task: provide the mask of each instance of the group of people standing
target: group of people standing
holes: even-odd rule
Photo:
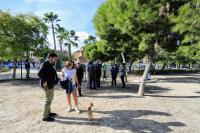
[[[103,71],[103,79],[107,78],[106,77],[106,65],[104,64],[102,65],[99,59],[94,63],[96,64],[93,64],[93,61],[90,61],[87,68],[88,76],[88,87],[89,89],[93,89],[100,88],[101,84],[101,79],[100,81],[102,74]],[[120,69],[119,66],[116,64],[112,65],[111,70],[110,69],[112,79],[111,86],[117,86],[116,80],[118,75],[119,74],[122,84],[122,88],[125,88],[125,82],[126,72],[126,68],[125,63],[122,63]]]
[[[122,88],[125,88],[125,83],[126,71],[126,67],[124,63],[123,64],[122,62],[121,67],[119,70],[119,66],[116,64],[113,65],[110,71],[111,73],[112,80],[111,85],[111,86],[115,86],[116,87],[117,86],[116,81],[118,74],[120,75],[120,78],[122,82]]]
[[[50,53],[48,56],[47,60],[45,60],[42,64],[38,73],[38,75],[40,79],[41,86],[43,89],[45,93],[45,103],[43,117],[43,121],[54,121],[53,117],[57,115],[56,113],[51,112],[51,105],[54,95],[54,87],[59,81],[59,79],[56,71],[54,66],[57,61],[58,56],[54,53]],[[65,67],[62,69],[62,73],[60,79],[62,81],[69,80],[70,91],[66,89],[66,99],[68,106],[67,112],[72,112],[71,95],[72,95],[74,99],[75,107],[75,111],[80,114],[80,111],[78,107],[78,100],[77,91],[80,97],[81,95],[82,97],[81,89],[81,85],[84,74],[84,69],[81,64],[80,62],[75,63],[71,60],[70,60],[65,63]],[[88,78],[88,85],[89,89],[96,89],[101,87],[101,83],[102,67],[100,60],[97,60],[94,65],[92,61],[88,64],[87,68]],[[120,73],[121,81],[122,79],[123,89],[125,87],[125,83],[124,79],[126,75],[126,71],[125,64],[122,64],[122,68],[119,70],[117,65],[114,65],[111,70],[112,80],[112,86],[115,85],[116,87],[116,80],[118,73]]]
[[[102,66],[100,62],[100,60],[97,60],[95,64],[93,64],[93,61],[90,61],[87,67],[88,79],[88,87],[89,89],[93,89],[100,88],[101,86],[101,81],[100,81],[102,73]]]

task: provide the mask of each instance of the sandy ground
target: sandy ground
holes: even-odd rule
[[[20,81],[0,83],[0,133],[32,133],[30,132],[39,133],[130,133],[134,132],[139,133],[146,133],[150,132],[155,133],[164,133],[168,132],[183,133],[200,133],[200,127],[199,125],[200,121],[200,74],[185,74],[181,75],[155,76],[156,80],[153,80],[147,84],[146,95],[145,97],[141,97],[137,96],[138,84],[133,82],[133,77],[129,77],[129,82],[126,89],[123,89],[119,87],[115,88],[111,88],[108,82],[104,82],[102,88],[96,91],[84,90],[85,97],[79,98],[80,107],[82,111],[81,115],[74,112],[67,113],[66,97],[64,91],[58,87],[55,91],[55,95],[51,110],[59,114],[56,118],[56,122],[49,123],[41,121],[44,102],[43,101],[44,94],[42,89],[38,85],[38,81]],[[95,120],[91,122],[87,121],[87,116],[86,109],[90,102],[94,102],[94,114]]]

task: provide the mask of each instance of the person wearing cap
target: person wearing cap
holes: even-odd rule
[[[77,73],[76,73],[78,80],[80,86],[79,87],[76,85],[78,88],[79,97],[80,96],[82,96],[81,89],[81,85],[84,74],[84,70],[79,60],[77,63],[76,69]]]

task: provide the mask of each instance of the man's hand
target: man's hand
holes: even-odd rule
[[[47,85],[47,81],[43,83],[43,87],[45,87],[46,89]]]
[[[78,86],[77,84],[78,88],[81,88],[81,85],[78,84]]]

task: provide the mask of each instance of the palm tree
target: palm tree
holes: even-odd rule
[[[55,28],[57,35],[58,40],[60,47],[60,53],[61,57],[60,55],[61,65],[62,63],[62,61],[63,57],[62,59],[63,54],[63,50],[62,47],[65,41],[67,41],[69,34],[69,33],[65,28],[60,26],[61,25],[57,25],[57,27]]]
[[[68,58],[71,59],[72,59],[71,51],[71,47],[74,46],[74,47],[78,47],[78,42],[77,44],[78,39],[78,35],[77,37],[76,34],[74,30],[68,31],[63,27],[61,27],[61,26],[57,24],[56,30],[57,34],[57,37],[59,42],[61,54],[62,56],[62,47],[64,42],[64,45],[68,47]]]
[[[67,42],[66,41],[65,46],[69,47],[68,48],[68,55],[69,59],[72,59],[71,51],[71,47],[74,46],[74,47],[78,47],[78,42],[77,44],[78,39],[78,35],[77,37],[76,34],[74,30],[71,30],[68,35]]]
[[[50,23],[51,25],[53,37],[54,45],[54,52],[56,52],[56,44],[55,33],[54,29],[55,31],[54,27],[54,23],[57,23],[58,21],[62,21],[58,19],[58,15],[53,13],[54,12],[48,12],[50,13],[45,13],[44,16],[43,20],[44,19],[46,23]]]
[[[83,41],[85,42],[83,43],[88,44],[95,44],[97,41],[96,37],[95,37],[91,35],[87,37],[89,38]]]

